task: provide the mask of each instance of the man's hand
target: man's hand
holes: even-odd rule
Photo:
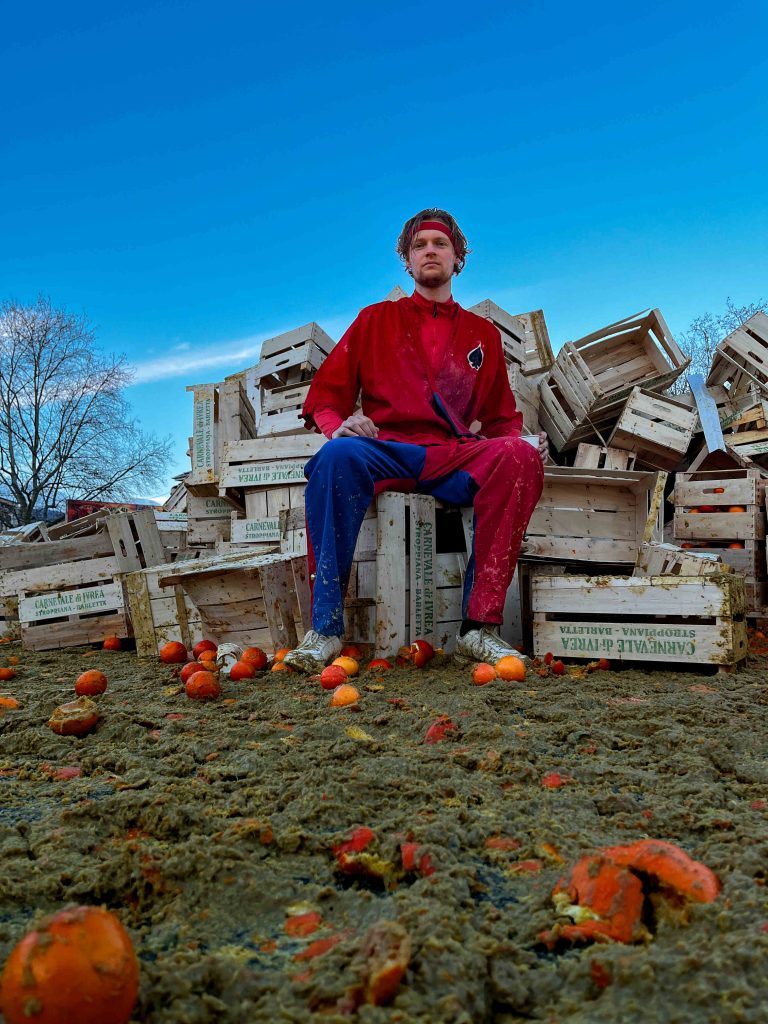
[[[547,434],[544,432],[540,432],[538,436],[539,440],[538,452],[543,465],[546,463],[549,457],[549,442]]]
[[[331,435],[332,439],[343,437],[352,437],[356,436],[365,437],[376,438],[379,432],[377,427],[370,418],[360,413],[354,413],[346,419],[343,422]]]

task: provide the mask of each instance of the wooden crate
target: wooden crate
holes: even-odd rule
[[[731,571],[731,566],[723,563],[718,554],[710,552],[684,550],[674,544],[649,542],[641,545],[632,575],[638,577],[673,575],[678,576],[695,576]]]
[[[650,467],[671,470],[676,468],[690,446],[697,420],[697,414],[672,398],[655,394],[635,386],[626,402],[609,439],[609,446],[635,453],[638,462]]]
[[[675,511],[674,520],[674,537],[676,541],[707,540],[726,542],[750,540],[765,540],[765,504],[766,482],[758,470],[735,469],[730,471],[715,470],[676,474],[674,496]],[[715,512],[694,513],[690,510],[704,506],[716,508]],[[742,506],[746,510],[741,513],[727,513],[727,507]]]
[[[763,312],[758,312],[720,342],[716,348],[710,372],[706,382],[708,387],[725,386],[732,396],[748,391],[751,384],[755,384],[761,392],[768,393],[768,316]]]
[[[276,437],[304,433],[306,428],[301,413],[311,382],[303,382],[270,389],[262,388],[260,400],[260,416],[257,431],[257,437]]]
[[[294,384],[308,379],[319,367],[336,343],[317,324],[313,322],[262,342],[259,362],[248,374],[264,388],[271,388]]]
[[[188,545],[195,548],[216,546],[220,542],[230,540],[233,505],[228,499],[217,496],[203,497],[189,494],[187,500],[188,518],[187,527],[188,533],[187,537]]]
[[[634,565],[640,544],[660,537],[660,513],[666,474],[649,472],[547,467],[544,474],[544,490],[527,528],[521,562],[540,558],[566,563],[593,562],[609,565]]]
[[[188,493],[202,497],[219,495],[219,474],[224,446],[230,443],[255,436],[256,426],[254,409],[246,391],[245,383],[238,375],[221,383],[188,386],[186,390],[193,393],[193,433],[191,441],[191,454],[192,470],[185,480]]]
[[[323,435],[306,433],[302,436],[259,438],[230,442],[224,446],[222,468],[219,485],[221,491],[271,487],[305,483],[304,466],[327,440]]]
[[[87,644],[111,635],[124,638],[132,635],[122,584],[117,572],[117,559],[113,557],[98,558],[28,570],[14,574],[13,586],[18,600],[18,612],[22,646],[30,650],[48,650]]]
[[[245,554],[240,553],[202,557],[194,562],[176,562],[158,580],[160,588],[179,587],[199,612],[203,633],[217,643],[232,642],[242,646],[255,645],[266,649],[270,647],[295,646],[302,631],[301,601],[297,594],[291,555],[271,554]]]
[[[593,659],[603,657],[615,662],[661,663],[667,665],[715,665],[723,669],[732,668],[743,662],[747,654],[744,581],[731,572],[703,576],[651,576],[640,579],[634,577],[565,575],[532,577],[533,638],[535,654],[540,655],[550,652],[556,657]]]
[[[586,443],[580,443],[574,456],[573,468],[590,469],[633,470],[635,463],[635,457],[634,453],[616,448],[594,445]]]
[[[500,333],[505,361],[509,363],[515,363],[524,369],[526,362],[526,344],[530,342],[526,337],[524,326],[517,317],[508,313],[488,298],[468,308],[469,311],[490,321],[496,326]]]
[[[634,387],[640,386],[649,391],[660,391],[676,380],[690,362],[675,343],[659,310],[655,309],[618,322],[562,347],[548,375],[540,384],[541,398],[540,418],[555,447],[561,452],[576,447],[580,441],[599,441],[604,444]]]
[[[161,588],[158,581],[168,572],[167,566],[156,566],[128,574],[125,578],[125,585],[138,656],[155,657],[164,643],[179,640],[190,652],[195,644],[205,638],[212,639],[204,633],[202,620],[199,611],[179,585]]]

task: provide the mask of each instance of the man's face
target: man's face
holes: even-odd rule
[[[456,256],[454,248],[450,240],[444,233],[430,229],[417,231],[409,249],[409,264],[415,281],[424,287],[433,288],[438,287],[450,281],[453,275]]]

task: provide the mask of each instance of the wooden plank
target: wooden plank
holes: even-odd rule
[[[124,610],[100,615],[88,616],[74,621],[48,622],[38,626],[32,623],[22,625],[21,635],[23,649],[36,651],[55,650],[97,642],[110,635],[126,638],[131,636],[130,624]]]
[[[311,322],[262,342],[260,353],[261,360],[289,350],[298,348],[308,343],[313,343],[326,355],[330,353],[335,344],[332,338],[315,322]]]
[[[268,563],[260,568],[259,573],[265,611],[273,644],[277,648],[288,646],[294,647],[299,643],[294,619],[292,595],[293,589],[293,578],[291,561],[284,560]]]
[[[384,492],[377,497],[377,529],[376,560],[377,582],[375,647],[377,655],[385,656],[394,652],[408,641],[406,633],[406,603],[404,599],[406,587],[405,561],[403,557],[405,546],[405,500],[402,494]]]
[[[216,436],[216,384],[188,386],[187,391],[193,391],[193,431],[191,456],[192,460],[192,471],[188,483],[214,483],[217,477],[218,463]]]
[[[0,547],[0,572],[40,567],[114,555],[111,539],[106,529],[100,529],[96,534],[71,539],[50,541],[39,543],[18,543]]]
[[[82,586],[86,584],[108,581],[118,572],[118,563],[113,555],[108,557],[43,567],[0,574],[0,594],[5,596],[33,591],[47,591]]]
[[[113,582],[79,589],[60,591],[51,591],[19,599],[18,616],[21,623],[32,623],[74,615],[85,615],[97,612],[102,613],[123,609],[122,585]]]
[[[169,561],[168,553],[162,541],[156,520],[154,511],[150,509],[133,512],[133,520],[141,549],[141,555],[143,562],[143,567],[147,567],[160,564]]]
[[[765,518],[763,509],[740,513],[694,513],[676,510],[674,517],[674,540],[715,539],[732,541],[761,539],[765,537]]]
[[[255,519],[234,520],[231,525],[231,539],[233,543],[260,543],[281,542],[282,534],[279,515]]]
[[[114,553],[118,566],[118,572],[133,572],[146,567],[146,563],[142,562],[136,540],[131,527],[131,517],[129,513],[124,513],[111,516],[106,520],[107,529],[113,544]]]
[[[295,459],[310,459],[326,442],[325,436],[306,433],[297,437],[274,438],[265,439],[261,438],[247,439],[227,444],[226,457],[229,463],[257,463]]]
[[[263,487],[295,483],[302,481],[307,482],[304,474],[305,458],[288,460],[257,462],[248,462],[240,464],[226,464],[221,476],[220,485],[222,489],[230,487]],[[274,441],[283,440],[278,438]]]
[[[412,494],[409,498],[410,543],[409,552],[410,563],[409,580],[410,599],[409,610],[410,635],[413,639],[420,638],[433,643],[436,618],[436,592],[434,567],[436,551],[435,516],[435,503],[432,497]]]

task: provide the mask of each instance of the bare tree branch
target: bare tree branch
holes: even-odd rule
[[[122,501],[136,491],[162,484],[170,458],[171,441],[141,432],[122,393],[132,378],[124,357],[105,357],[96,351],[94,333],[86,319],[53,307],[49,299],[41,296],[33,307],[7,301],[0,308],[0,490],[17,503],[20,524],[59,507],[67,497]]]
[[[692,359],[687,373],[701,373],[706,380],[710,370],[716,347],[721,341],[757,312],[766,310],[766,302],[761,299],[754,303],[742,306],[736,306],[730,297],[726,301],[726,311],[718,315],[707,313],[701,314],[693,320],[686,331],[680,334],[678,341],[683,352]],[[670,394],[678,394],[688,389],[686,376],[680,378],[670,390]]]

